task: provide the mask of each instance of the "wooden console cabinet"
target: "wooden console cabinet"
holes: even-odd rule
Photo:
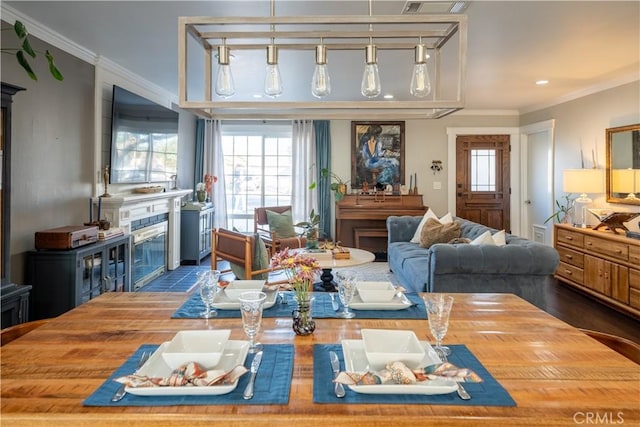
[[[345,195],[343,199],[336,203],[336,241],[341,241],[343,246],[360,248],[376,253],[387,253],[387,240],[386,219],[390,216],[423,216],[427,209],[423,204],[422,195],[380,195]]]
[[[640,240],[633,239],[607,231],[577,228],[566,224],[557,224],[554,229],[554,244],[560,255],[560,264],[556,272],[556,278],[619,310],[640,318]]]

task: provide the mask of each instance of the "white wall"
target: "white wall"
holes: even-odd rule
[[[551,107],[523,115],[520,124],[525,125],[555,118],[555,162],[554,193],[558,199],[564,194],[562,190],[562,170],[581,168],[580,151],[582,147],[585,168],[592,168],[592,150],[595,155],[597,168],[604,168],[606,164],[606,147],[605,132],[607,128],[640,123],[640,80]],[[594,200],[592,207],[614,209],[618,211],[640,212],[640,206],[607,203],[605,194],[590,197]],[[640,229],[640,217],[626,225],[631,229]],[[596,218],[590,218],[590,224],[597,224]]]

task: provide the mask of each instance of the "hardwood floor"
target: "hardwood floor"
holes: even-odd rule
[[[640,320],[624,314],[605,305],[556,280],[554,285],[550,287],[547,299],[547,312],[573,326],[612,334],[627,338],[640,344]]]

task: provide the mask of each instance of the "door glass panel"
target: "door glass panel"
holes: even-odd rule
[[[495,163],[496,159],[496,150],[490,149],[471,149],[471,174],[470,178],[471,182],[471,191],[495,191],[496,189]]]

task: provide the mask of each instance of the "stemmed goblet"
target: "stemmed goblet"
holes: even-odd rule
[[[338,315],[343,318],[353,318],[357,315],[348,309],[352,301],[356,291],[357,276],[356,273],[350,270],[343,270],[336,273],[336,275],[338,286],[338,292],[340,300],[343,303],[344,310]]]
[[[199,290],[201,299],[206,307],[205,311],[200,313],[200,317],[207,319],[217,316],[217,311],[211,308],[217,294],[218,288],[218,280],[221,272],[217,270],[205,270],[197,273],[198,282],[200,286]]]
[[[242,315],[243,328],[249,339],[249,353],[256,353],[262,349],[262,344],[255,342],[255,338],[260,330],[264,303],[267,296],[264,292],[254,291],[249,291],[241,294],[239,298],[241,315]]]
[[[454,298],[443,294],[435,293],[431,293],[423,296],[427,312],[430,331],[436,341],[436,345],[434,349],[443,360],[446,361],[446,356],[451,354],[450,348],[442,346],[442,341],[447,332],[450,314]]]

